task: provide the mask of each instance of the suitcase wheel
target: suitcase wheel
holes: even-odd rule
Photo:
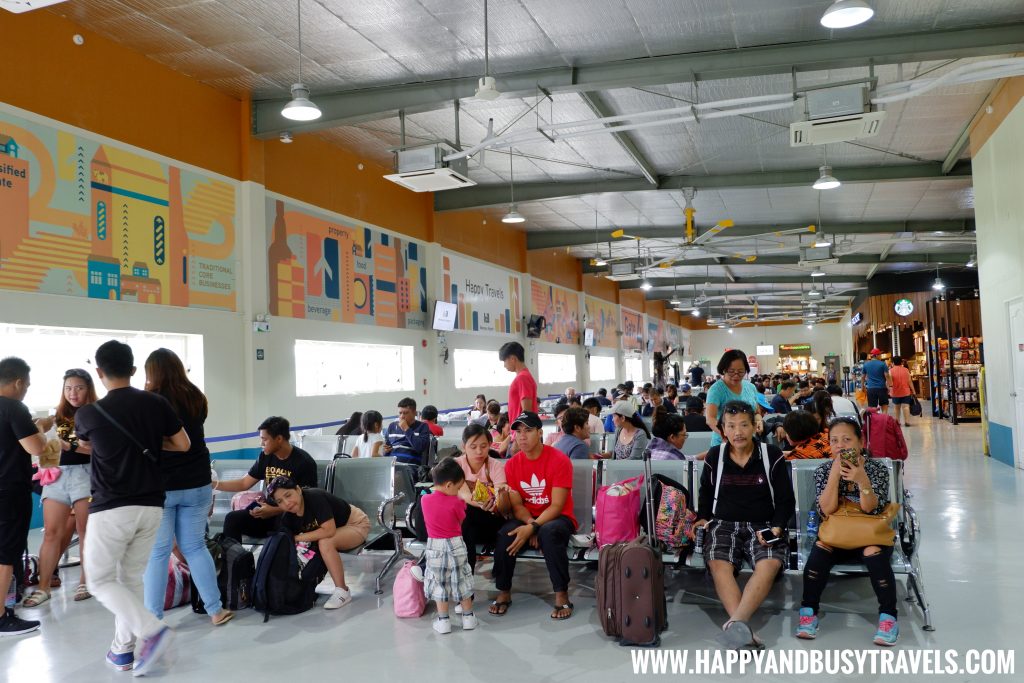
[[[642,577],[643,579],[647,579],[649,574],[648,569],[646,566],[642,569]]]
[[[624,624],[626,627],[630,626],[631,622],[629,615],[625,615],[624,620]]]
[[[627,579],[631,577],[631,569],[627,566],[624,570],[624,575]]]
[[[651,619],[649,616],[644,618],[644,624],[646,628],[650,628],[651,626]]]

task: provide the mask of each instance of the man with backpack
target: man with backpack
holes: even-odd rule
[[[162,451],[188,452],[190,440],[169,402],[157,393],[131,388],[130,380],[135,371],[132,349],[126,344],[112,340],[98,347],[95,358],[97,374],[108,392],[104,398],[78,409],[75,418],[77,436],[91,445],[91,479],[92,499],[89,510],[89,542],[85,547],[85,564],[89,567],[88,589],[115,617],[115,635],[106,659],[117,670],[133,669],[136,676],[147,674],[166,652],[173,638],[173,631],[145,609],[142,597],[142,578],[163,516],[164,484],[159,460]],[[138,658],[133,653],[137,637],[143,640]]]

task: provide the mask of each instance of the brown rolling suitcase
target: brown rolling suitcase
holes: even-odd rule
[[[650,546],[648,538],[642,537],[633,541],[608,545],[600,549],[596,591],[600,620],[605,634],[618,639],[622,646],[656,646],[660,644],[660,632],[667,628],[666,602],[664,583],[664,567],[659,552]],[[648,528],[654,528],[653,514],[652,487],[647,487]],[[644,454],[646,481],[651,482],[649,451]]]

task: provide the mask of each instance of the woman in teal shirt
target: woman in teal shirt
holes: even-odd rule
[[[714,433],[711,439],[711,448],[722,444],[722,438],[718,423],[721,409],[728,401],[743,401],[751,406],[756,416],[756,432],[761,435],[763,428],[763,422],[758,410],[757,394],[754,385],[745,379],[750,370],[746,355],[742,350],[733,349],[725,352],[717,365],[717,371],[722,377],[708,390],[705,412],[706,421]]]

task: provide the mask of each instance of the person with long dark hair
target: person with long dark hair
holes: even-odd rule
[[[39,584],[37,589],[23,601],[24,607],[37,607],[50,599],[53,575],[60,556],[70,539],[67,527],[73,510],[75,527],[78,531],[80,551],[84,553],[90,494],[90,460],[91,446],[77,439],[74,418],[78,408],[96,402],[97,396],[93,380],[89,372],[83,369],[68,369],[64,375],[62,392],[53,421],[61,448],[59,465],[60,475],[57,480],[44,486],[42,492],[44,532],[39,554]],[[83,562],[79,582],[74,594],[75,602],[92,597],[86,585],[85,566]]]
[[[742,350],[732,349],[724,353],[717,366],[717,371],[721,376],[708,390],[705,402],[705,418],[708,425],[714,433],[711,440],[711,447],[721,445],[723,435],[720,429],[720,413],[726,403],[733,401],[742,401],[750,405],[755,417],[755,430],[759,435],[763,430],[763,421],[758,412],[759,405],[754,385],[745,379],[750,372],[750,367],[746,355]]]
[[[162,518],[144,575],[144,601],[147,609],[160,620],[163,616],[168,576],[168,561],[175,541],[187,561],[192,579],[202,598],[204,608],[215,626],[227,623],[235,614],[223,607],[214,564],[205,542],[207,515],[212,497],[210,454],[205,442],[204,424],[208,414],[207,399],[200,389],[189,380],[185,367],[174,352],[161,347],[151,353],[145,363],[146,389],[167,399],[184,426],[191,445],[186,453],[163,454],[160,465],[166,491]]]
[[[354,411],[346,422],[342,424],[336,432],[337,436],[357,435],[362,433],[361,424],[362,412],[358,411]]]
[[[824,390],[818,390],[813,393],[811,399],[805,406],[805,410],[812,413],[817,419],[821,430],[824,434],[827,441],[828,437],[828,427],[829,423],[836,415],[830,394]]]

